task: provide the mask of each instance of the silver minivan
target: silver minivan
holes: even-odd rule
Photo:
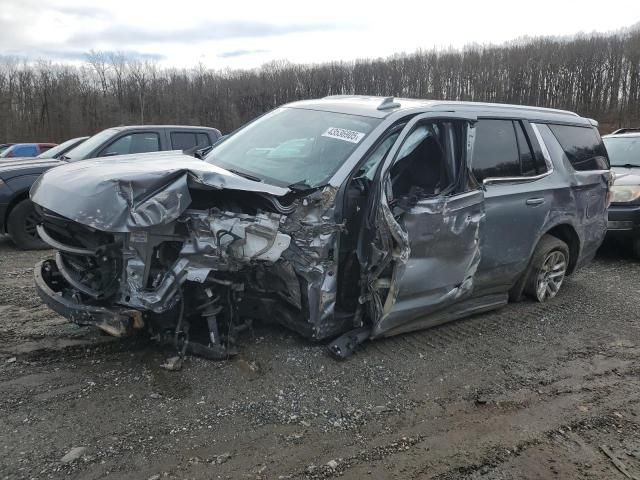
[[[344,358],[362,341],[416,330],[496,308],[527,295],[541,303],[556,297],[566,276],[593,258],[607,231],[607,204],[611,178],[607,154],[594,122],[570,112],[522,106],[350,96],[335,96],[289,104],[271,111],[229,135],[200,160],[178,154],[124,156],[65,165],[44,173],[30,193],[44,220],[37,231],[58,253],[35,268],[35,280],[41,298],[53,309],[78,324],[93,325],[115,335],[128,335],[143,329],[180,349],[211,358],[225,358],[236,353],[237,336],[255,321],[279,323],[313,340],[330,340],[330,352]]]

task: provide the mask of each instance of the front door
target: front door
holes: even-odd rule
[[[472,147],[467,138],[470,125],[475,121],[473,117],[442,113],[420,115],[411,120],[403,130],[376,176],[360,244],[360,257],[363,268],[363,297],[374,325],[372,337],[411,329],[409,325],[416,320],[470,296],[473,290],[475,273],[481,258],[480,244],[484,213],[483,190],[469,187],[467,161]]]

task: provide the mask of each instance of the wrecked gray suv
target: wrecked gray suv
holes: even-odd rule
[[[593,257],[607,230],[606,211],[610,178],[608,158],[594,122],[569,112],[517,106],[341,96],[288,104],[253,121],[217,144],[203,161],[175,153],[132,155],[72,163],[45,172],[30,192],[43,217],[38,234],[56,250],[55,258],[37,264],[34,281],[45,304],[77,324],[94,326],[119,337],[143,330],[188,352],[216,359],[235,354],[238,335],[255,321],[279,323],[313,340],[331,339],[330,352],[345,358],[362,341],[420,329],[499,307],[526,294],[542,302],[555,297],[566,276]]]

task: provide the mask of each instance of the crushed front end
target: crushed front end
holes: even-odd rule
[[[101,192],[101,199],[71,206],[62,204],[54,188],[47,190],[66,173],[53,170],[31,193],[43,220],[39,228],[39,235],[56,250],[54,257],[38,264],[35,270],[35,281],[39,295],[50,308],[77,324],[94,326],[112,335],[125,336],[143,331],[164,342],[175,343],[179,350],[214,359],[225,358],[236,353],[236,338],[256,320],[281,324],[308,338],[318,340],[333,337],[353,327],[352,318],[335,314],[337,264],[334,254],[342,226],[334,221],[335,188],[325,187],[304,193],[242,190],[242,186],[253,182],[219,171],[207,177],[200,172],[166,173],[164,181],[158,183],[158,173],[138,183],[122,178],[101,183],[85,181],[88,188]],[[86,170],[76,173],[86,180],[91,174]],[[153,190],[147,183],[149,178],[155,182]]]

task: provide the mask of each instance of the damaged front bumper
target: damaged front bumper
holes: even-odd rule
[[[133,335],[137,330],[141,330],[144,326],[143,313],[137,310],[124,308],[107,308],[100,306],[89,305],[78,303],[79,299],[71,295],[66,297],[64,291],[68,291],[71,287],[60,271],[54,260],[49,259],[39,262],[34,269],[34,273],[36,290],[41,299],[50,309],[79,325],[96,327],[112,336],[123,337]]]

